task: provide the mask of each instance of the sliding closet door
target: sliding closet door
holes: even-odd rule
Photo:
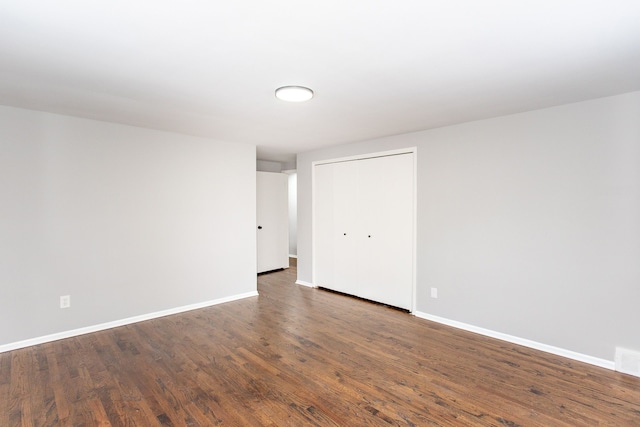
[[[359,217],[362,225],[361,243],[358,253],[359,277],[358,296],[411,310],[413,283],[413,202],[414,197],[413,182],[413,155],[409,154],[381,157],[358,161],[358,203],[360,211]]]
[[[334,184],[333,188],[334,200],[333,210],[334,216],[334,228],[332,232],[334,244],[333,250],[334,266],[334,273],[332,289],[354,295],[358,295],[357,288],[359,281],[359,266],[355,255],[359,249],[359,240],[362,234],[359,229],[361,220],[358,204],[358,177],[357,162],[349,162],[333,163],[334,175]]]
[[[315,260],[315,285],[346,293],[353,294],[358,281],[358,273],[357,258],[353,257],[357,250],[357,234],[356,229],[358,225],[357,190],[357,170],[352,162],[344,162],[319,165],[315,167],[314,188],[314,201],[315,245],[316,249]]]
[[[334,216],[334,164],[323,164],[314,167],[313,187],[314,199],[313,197],[314,261],[314,285],[331,289],[334,287],[334,245],[335,247],[334,236],[335,223]]]
[[[413,216],[414,188],[413,153],[317,165],[314,169],[314,193],[315,285],[407,309],[412,309],[413,281]]]

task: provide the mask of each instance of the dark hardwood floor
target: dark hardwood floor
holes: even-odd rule
[[[260,296],[177,315],[0,354],[0,426],[152,426],[156,425],[191,426],[466,426],[640,426],[640,379],[422,320],[390,308],[315,289],[295,285],[295,268],[259,276]]]

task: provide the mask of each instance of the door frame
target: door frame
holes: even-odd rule
[[[315,167],[318,165],[361,160],[379,157],[384,157],[402,154],[413,154],[413,195],[412,254],[412,279],[411,312],[416,312],[416,262],[417,240],[417,156],[418,150],[416,146],[404,148],[377,152],[366,153],[330,159],[314,161],[311,163],[312,169],[311,173],[312,183],[312,201],[311,205],[312,227],[311,231],[312,247],[312,281],[313,287],[318,287],[316,281],[316,240],[316,217],[315,213],[316,209],[316,171]]]

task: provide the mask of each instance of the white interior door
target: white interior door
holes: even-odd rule
[[[257,196],[257,273],[288,267],[289,263],[288,256],[288,176],[281,173],[257,172],[256,190]]]

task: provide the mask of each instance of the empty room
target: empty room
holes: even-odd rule
[[[0,13],[0,426],[640,426],[640,60],[640,2],[632,0],[541,1],[289,1],[63,1],[1,0]]]

